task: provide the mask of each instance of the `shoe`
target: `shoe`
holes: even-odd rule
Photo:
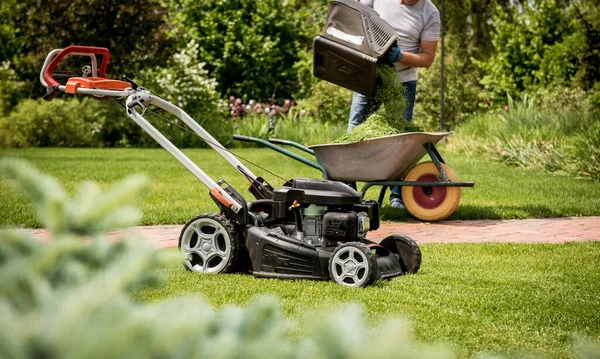
[[[401,209],[405,208],[401,198],[394,198],[390,199],[390,207],[394,208],[398,208]]]

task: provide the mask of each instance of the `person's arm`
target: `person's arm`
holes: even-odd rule
[[[413,67],[424,67],[426,68],[431,66],[435,58],[437,46],[437,41],[429,41],[421,40],[421,50],[419,53],[415,53],[403,52],[401,59],[397,62]]]

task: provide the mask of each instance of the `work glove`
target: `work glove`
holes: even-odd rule
[[[395,44],[390,49],[387,54],[387,63],[392,66],[393,66],[395,62],[399,61],[402,57],[403,55],[400,48]]]

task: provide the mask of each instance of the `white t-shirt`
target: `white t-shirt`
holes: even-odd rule
[[[415,5],[401,4],[399,0],[359,0],[364,4],[374,9],[380,16],[384,20],[390,24],[397,32],[399,36],[398,44],[402,52],[419,53],[421,49],[420,44],[421,40],[430,41],[438,41],[440,33],[440,16],[439,12],[433,3],[429,0],[419,0]],[[418,69],[397,62],[395,65],[399,81],[404,82],[417,80]]]

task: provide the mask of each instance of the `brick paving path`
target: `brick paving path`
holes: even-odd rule
[[[378,241],[393,233],[406,234],[420,243],[470,243],[493,242],[544,243],[561,243],[575,241],[600,241],[600,216],[594,217],[582,217],[539,219],[513,220],[484,220],[462,221],[447,221],[431,223],[411,221],[405,222],[383,223],[379,230],[369,233],[368,238],[374,241]],[[108,237],[116,240],[126,234],[138,234],[159,248],[176,247],[182,225],[166,225],[162,226],[142,226],[108,233]],[[41,240],[49,240],[49,234],[43,230],[26,230]]]

